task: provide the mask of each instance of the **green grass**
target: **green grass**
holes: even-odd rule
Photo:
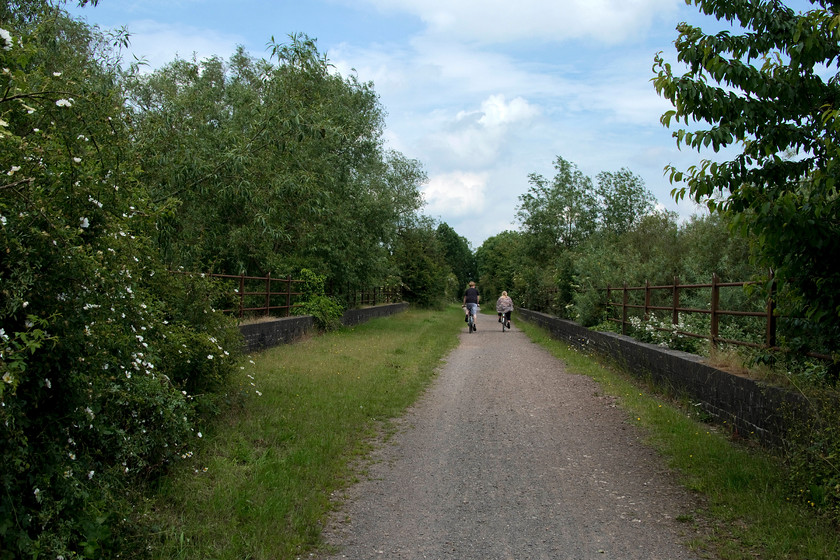
[[[153,557],[160,559],[279,559],[305,557],[321,544],[320,530],[333,505],[330,495],[353,481],[353,463],[370,449],[370,437],[389,431],[389,420],[399,416],[427,387],[442,359],[457,343],[456,333],[464,328],[460,308],[452,306],[441,312],[415,310],[264,352],[247,361],[236,383],[242,389],[237,403],[205,430],[204,444],[189,465],[184,465],[165,480],[158,496],[149,503],[146,514],[158,521],[161,529],[153,544]],[[840,558],[837,529],[820,521],[802,500],[791,501],[782,462],[757,448],[732,442],[725,431],[713,428],[665,398],[656,397],[651,387],[549,338],[545,331],[518,320],[516,325],[568,365],[570,371],[595,378],[604,394],[617,396],[629,419],[650,433],[649,440],[698,498],[699,509],[678,519],[697,532],[690,544],[703,557],[726,559],[800,559],[816,560]]]
[[[628,412],[629,421],[638,424],[650,434],[648,442],[664,456],[670,467],[678,471],[685,486],[697,493],[699,506],[696,515],[679,520],[697,526],[699,533],[691,544],[698,552],[727,560],[755,559],[772,560],[778,559],[827,560],[840,558],[840,535],[837,528],[819,518],[804,500],[796,499],[796,492],[790,489],[782,460],[755,446],[734,442],[724,428],[719,430],[701,422],[698,417],[667,399],[655,396],[653,388],[550,337],[546,331],[519,320],[517,324],[535,341],[567,364],[570,371],[591,377],[599,383],[604,394],[618,397],[620,406]]]
[[[452,308],[442,312],[412,310],[387,318],[266,351],[250,358],[236,383],[242,387],[241,403],[216,420],[204,435],[204,445],[190,465],[168,477],[152,507],[163,528],[154,546],[156,558],[273,559],[294,558],[318,545],[325,516],[331,510],[330,494],[350,481],[352,460],[366,450],[369,439],[412,404],[429,384],[443,358],[457,343],[456,333],[463,328]]]

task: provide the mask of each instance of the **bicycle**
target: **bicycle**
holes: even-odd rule
[[[501,313],[500,317],[500,321],[502,325],[502,332],[505,332],[506,330],[510,330],[510,321],[509,321],[507,313]]]
[[[476,331],[475,318],[473,314],[469,310],[466,306],[464,308],[466,312],[468,325],[469,329],[469,333],[471,334]],[[477,306],[476,309],[476,314],[480,308]]]

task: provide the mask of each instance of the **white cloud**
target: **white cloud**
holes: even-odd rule
[[[427,132],[420,144],[433,161],[450,167],[476,169],[493,165],[522,128],[527,128],[532,120],[540,113],[539,109],[520,97],[515,98],[508,102],[503,94],[492,94],[482,101],[479,108],[471,111],[463,110],[452,116],[443,111],[438,111],[427,122],[437,122],[432,126],[427,126]]]
[[[463,40],[475,40],[483,42],[536,41],[560,41],[572,38],[592,38],[603,43],[614,44],[643,35],[657,19],[675,13],[680,0],[520,0],[513,2],[506,0],[364,0],[384,11],[408,12],[421,19],[427,26],[430,34],[456,36]]]
[[[215,55],[227,59],[234,53],[237,45],[244,43],[244,37],[225,34],[210,30],[175,24],[168,24],[148,19],[134,21],[126,25],[131,35],[130,54],[146,60],[149,69],[157,69],[174,60],[177,56],[183,59],[192,59],[194,53],[200,61]]]
[[[484,211],[485,203],[485,192],[488,177],[486,173],[476,173],[457,171],[430,177],[429,181],[423,190],[423,195],[426,202],[425,213],[433,216],[443,214],[454,217],[459,216],[466,216],[472,213]]]

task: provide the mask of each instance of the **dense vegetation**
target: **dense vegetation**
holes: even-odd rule
[[[270,60],[255,60],[239,50],[228,60],[178,60],[146,74],[123,66],[119,50],[129,40],[123,33],[104,35],[67,16],[60,4],[46,0],[15,0],[0,6],[0,252],[0,479],[0,558],[41,557],[109,557],[141,547],[148,521],[137,517],[133,505],[140,492],[177,462],[190,457],[205,418],[232,397],[227,379],[236,367],[240,338],[233,322],[213,310],[222,301],[218,288],[200,276],[172,275],[170,269],[232,273],[308,275],[322,286],[309,304],[322,311],[325,326],[339,309],[324,297],[323,287],[401,282],[412,302],[434,305],[445,291],[451,272],[445,257],[454,232],[421,216],[419,186],[426,177],[419,163],[382,147],[383,112],[372,86],[336,74],[308,36],[292,36],[287,44],[272,43]]]

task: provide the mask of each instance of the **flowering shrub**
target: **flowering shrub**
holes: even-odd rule
[[[240,340],[230,321],[213,312],[214,289],[204,281],[168,275],[151,239],[158,210],[149,202],[138,180],[139,166],[132,160],[128,133],[108,57],[89,49],[92,39],[82,27],[59,18],[44,18],[30,27],[1,30],[4,47],[0,53],[0,268],[0,471],[4,491],[0,496],[0,559],[27,557],[102,558],[131,550],[127,539],[135,529],[128,495],[143,483],[163,473],[169,464],[190,456],[190,446],[198,436],[195,394],[219,388],[232,369]]]
[[[687,332],[696,332],[681,317],[679,323],[674,324],[669,320],[660,320],[653,314],[647,322],[637,317],[632,317],[628,319],[632,331],[631,335],[641,341],[676,350],[697,353],[701,346],[696,338],[687,336],[680,333]]]

